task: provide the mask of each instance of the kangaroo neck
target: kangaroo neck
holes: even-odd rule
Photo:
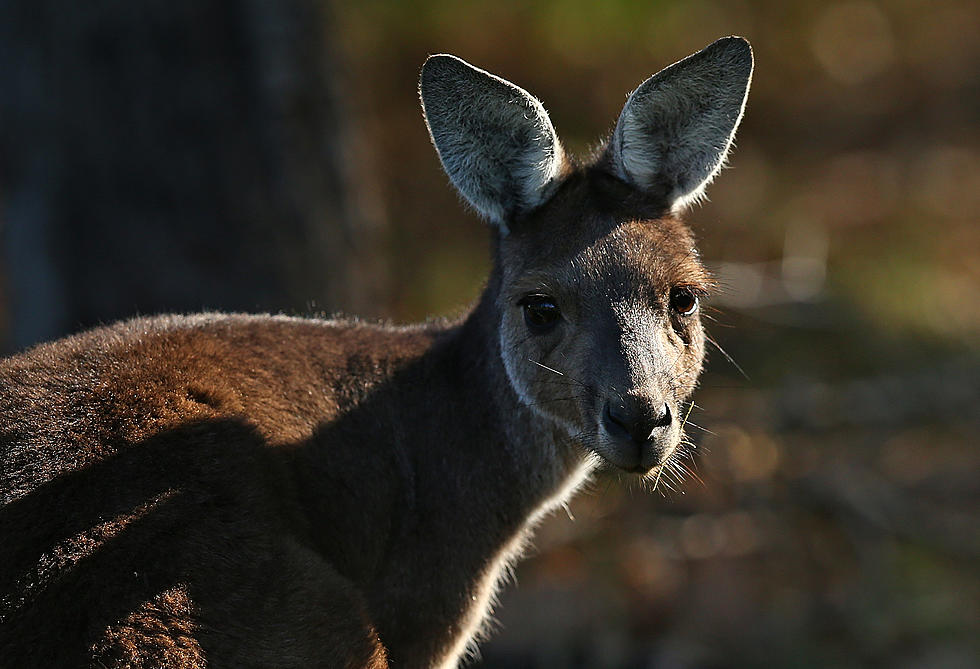
[[[393,510],[399,517],[391,526],[388,545],[370,590],[379,608],[378,629],[392,657],[411,667],[417,657],[456,658],[481,624],[502,570],[518,553],[528,533],[539,518],[569,495],[584,473],[584,459],[558,428],[523,405],[510,385],[502,363],[499,339],[498,279],[495,270],[481,299],[463,322],[447,331],[422,358],[419,377],[411,380],[414,396],[407,406],[420,430],[404,446],[406,452],[398,457],[409,464],[401,468],[403,497]],[[419,584],[425,584],[426,592],[420,597]]]
[[[507,500],[506,508],[522,520],[567,477],[582,459],[562,428],[537,414],[523,403],[511,385],[504,367],[499,332],[500,325],[499,274],[495,264],[484,293],[463,323],[449,333],[444,351],[433,350],[433,354],[446,357],[440,364],[455,377],[448,380],[455,391],[451,398],[469,413],[447,426],[447,439],[441,445],[450,449],[443,457],[467,458],[458,462],[460,469],[485,466],[491,468],[480,487],[492,489]],[[495,479],[494,472],[506,477]]]

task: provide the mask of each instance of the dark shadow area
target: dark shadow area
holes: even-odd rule
[[[0,535],[6,538],[0,547],[0,592],[4,592],[0,653],[11,666],[79,666],[86,663],[91,647],[108,626],[117,624],[159,594],[178,584],[187,584],[192,600],[209,602],[231,597],[243,579],[232,567],[253,555],[258,565],[274,553],[270,534],[285,530],[275,508],[284,502],[269,499],[269,487],[282,473],[259,434],[242,420],[226,419],[187,424],[135,444],[117,444],[116,453],[92,465],[43,484],[0,509]],[[24,597],[32,601],[28,607],[18,607]]]
[[[466,593],[453,593],[458,601],[427,603],[423,593],[416,608],[406,611],[403,599],[369,602],[381,573],[390,574],[392,546],[412,529],[400,523],[417,513],[441,519],[443,493],[459,497],[474,484],[437,453],[414,447],[428,428],[406,428],[404,416],[419,414],[424,422],[444,420],[459,407],[429,407],[422,392],[406,398],[404,388],[417,388],[424,363],[408,363],[368,390],[352,381],[376,373],[385,362],[353,355],[348,372],[323,391],[342,405],[355,406],[335,420],[323,421],[307,439],[289,442],[268,437],[245,418],[232,417],[184,423],[135,443],[91,443],[72,448],[109,453],[92,464],[44,482],[33,481],[33,489],[0,509],[0,658],[16,667],[82,666],[90,662],[96,643],[107,665],[120,658],[112,653],[137,647],[150,658],[164,657],[173,644],[167,624],[197,644],[212,666],[311,666],[365,666],[375,647],[372,626],[399,651],[436,637],[428,628],[423,636],[404,629],[459,610]],[[476,566],[439,562],[420,550],[406,568],[418,578],[393,577],[404,589],[435,588],[445,572],[476,573]],[[184,610],[165,609],[163,622],[146,623],[146,611],[177,590],[188,594]],[[424,505],[415,497],[413,470],[423,466],[445,485],[445,490],[427,490]],[[121,650],[102,641],[105,634],[127,626],[146,633]],[[488,433],[489,408],[468,406],[468,414],[477,432]],[[268,430],[296,434],[289,418],[280,418]],[[455,385],[464,386],[469,370],[459,368],[447,374]],[[473,397],[460,390],[460,403],[471,406]],[[25,469],[17,478],[38,477]],[[255,410],[267,422],[265,405]],[[432,547],[437,557],[446,546]]]
[[[82,7],[51,0],[0,0],[0,163],[0,272],[3,278],[0,348],[7,352],[131,315],[204,310],[305,312],[311,309],[369,309],[370,277],[365,270],[381,268],[360,246],[371,234],[358,194],[367,179],[351,156],[350,145],[357,143],[357,127],[343,102],[343,67],[334,52],[331,3],[291,0],[262,5],[236,0],[181,0],[103,3]]]

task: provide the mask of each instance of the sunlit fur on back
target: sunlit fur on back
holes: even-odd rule
[[[0,363],[0,666],[454,668],[481,639],[501,576],[520,554],[539,520],[563,502],[600,466],[652,478],[670,466],[682,441],[684,408],[701,370],[705,343],[697,306],[711,287],[689,231],[671,212],[702,190],[723,162],[742,113],[752,71],[751,50],[740,38],[725,38],[652,77],[640,90],[670,90],[669,104],[651,93],[631,97],[607,147],[581,165],[566,156],[543,106],[526,91],[451,56],[432,56],[423,67],[420,93],[431,137],[454,186],[492,224],[494,265],[483,295],[463,318],[404,327],[338,320],[220,314],[136,319],[48,343]]]

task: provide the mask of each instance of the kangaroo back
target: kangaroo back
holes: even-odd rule
[[[567,499],[597,468],[610,468],[651,480],[672,467],[683,450],[683,420],[705,356],[699,306],[712,287],[689,231],[677,216],[720,170],[741,117],[752,71],[751,51],[744,39],[725,38],[654,75],[632,93],[603,149],[584,162],[567,155],[542,104],[520,87],[448,55],[431,56],[421,71],[420,96],[433,143],[454,187],[492,225],[494,266],[482,296],[463,318],[402,328],[351,321],[217,314],[136,319],[46,344],[0,363],[0,666],[23,667],[453,667],[480,641],[502,572],[519,556],[538,520]]]

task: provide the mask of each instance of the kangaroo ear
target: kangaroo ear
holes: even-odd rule
[[[670,209],[679,210],[703,196],[704,189],[722,167],[743,113],[753,70],[753,55],[749,43],[741,37],[726,37],[718,40],[702,50],[666,68],[649,78],[630,95],[620,116],[605,155],[607,163],[619,178],[641,190],[665,198]]]
[[[446,172],[457,189],[483,216],[506,232],[508,221],[537,207],[548,197],[564,165],[564,153],[548,114],[540,102],[520,87],[477,68],[452,55],[433,55],[423,65],[420,83],[420,97],[431,138]]]

